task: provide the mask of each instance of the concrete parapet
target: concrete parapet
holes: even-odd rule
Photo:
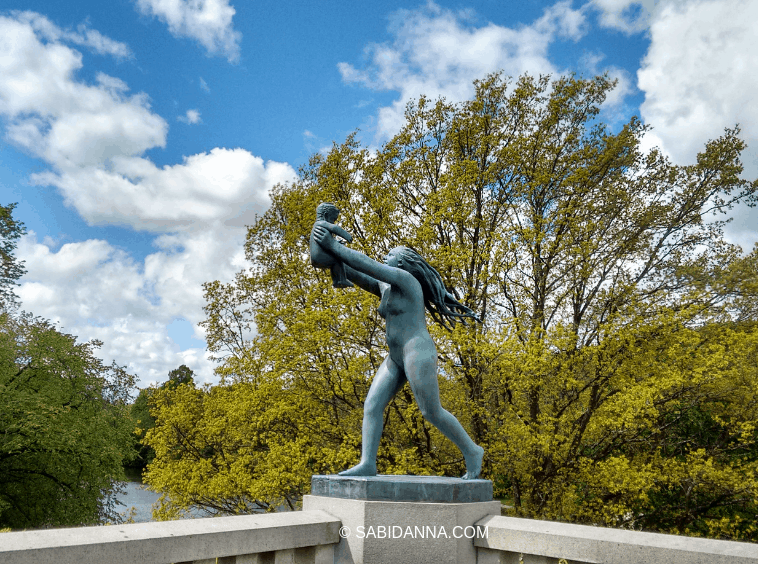
[[[496,501],[465,503],[434,503],[356,500],[311,495],[304,498],[304,511],[257,515],[93,527],[0,533],[0,564],[139,564],[372,564],[394,562],[410,564],[758,564],[758,545],[754,544],[612,529],[499,516],[500,503]]]
[[[465,503],[438,503],[373,501],[306,495],[303,504],[304,511],[321,510],[337,518],[342,522],[341,539],[335,550],[335,564],[385,564],[391,562],[406,564],[475,564],[477,555],[472,539],[478,534],[486,534],[484,530],[477,531],[475,523],[487,515],[500,514],[501,502],[493,501]]]
[[[0,533],[0,561],[4,564],[71,564],[104,563],[109,564],[215,562],[218,556],[220,563],[229,564],[297,563],[332,564],[335,544],[339,539],[340,520],[320,511],[293,512],[119,525]]]
[[[474,543],[478,549],[478,564],[506,564],[522,562],[526,564],[553,564],[559,562],[569,564],[758,564],[758,545],[754,544],[614,529],[545,521],[496,516],[492,515],[484,518],[475,524],[481,527],[486,526],[488,530],[487,538],[475,538]]]

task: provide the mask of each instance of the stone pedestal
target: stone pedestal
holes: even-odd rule
[[[385,564],[391,562],[407,564],[476,564],[474,538],[488,534],[483,528],[477,529],[475,523],[488,515],[500,515],[500,502],[492,500],[492,483],[486,480],[467,480],[430,476],[386,476],[364,477],[314,476],[312,480],[312,494],[304,497],[303,510],[319,509],[342,520],[341,540],[335,551],[335,564]]]

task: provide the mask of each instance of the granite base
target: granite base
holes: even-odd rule
[[[486,480],[469,481],[452,478],[412,476],[343,477],[337,476],[314,476],[312,482],[313,493],[326,491],[329,495],[305,495],[303,503],[303,510],[321,510],[341,520],[340,541],[335,550],[335,564],[385,564],[389,562],[408,564],[476,564],[475,537],[488,534],[486,530],[476,527],[476,523],[488,515],[500,515],[501,503],[492,499],[492,483]],[[347,499],[348,495],[362,498]]]
[[[313,475],[311,481],[311,495],[371,501],[462,503],[493,501],[493,486],[491,481],[482,479],[468,480],[457,478],[433,476],[385,475],[369,476]]]

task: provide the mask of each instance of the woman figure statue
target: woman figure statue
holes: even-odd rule
[[[324,227],[315,227],[313,233],[316,242],[345,265],[347,277],[357,285],[381,298],[379,313],[386,321],[386,335],[389,352],[374,378],[365,401],[362,431],[362,456],[359,465],[339,473],[344,476],[373,476],[377,474],[376,458],[382,431],[384,409],[407,380],[422,414],[459,448],[464,457],[467,471],[462,479],[477,479],[481,471],[484,450],[473,442],[457,419],[441,406],[437,369],[437,352],[426,325],[425,308],[443,325],[465,318],[477,319],[472,311],[447,292],[438,272],[414,251],[405,247],[396,247],[389,252],[383,264],[337,243]]]

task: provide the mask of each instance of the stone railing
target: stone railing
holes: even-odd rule
[[[487,538],[478,538],[473,541],[477,549],[477,564],[643,564],[758,564],[758,545],[754,544],[651,533],[497,516],[489,516],[477,522],[478,527],[487,527]]]
[[[201,564],[333,564],[335,546],[339,539],[340,520],[320,511],[301,511],[275,514],[209,518],[121,525],[0,533],[0,564],[179,564],[192,563]]]
[[[218,564],[362,564],[364,554],[345,549],[347,539],[340,538],[341,520],[319,509],[285,513],[107,526],[5,533],[0,533],[0,564],[183,564],[187,563]],[[629,531],[490,515],[475,522],[478,530],[487,529],[486,536],[468,540],[473,546],[470,564],[524,564],[758,564],[758,545],[754,544]],[[428,543],[419,554],[415,554],[410,541],[399,564],[429,563],[430,547]],[[380,553],[370,560],[384,563]]]

